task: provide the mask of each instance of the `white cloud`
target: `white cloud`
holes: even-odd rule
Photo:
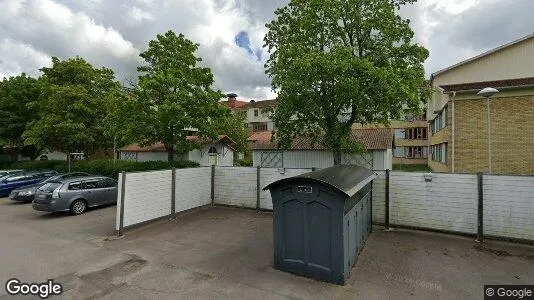
[[[22,43],[6,38],[0,40],[0,53],[2,53],[0,60],[0,78],[18,75],[24,71],[30,75],[37,75],[38,71],[34,66],[44,67],[51,65],[51,61],[50,56],[45,53],[36,50],[31,45]]]
[[[266,76],[263,64],[267,57],[264,49],[261,61],[234,43],[235,35],[242,31],[247,32],[253,49],[261,48],[266,31],[265,24],[273,18],[275,8],[286,4],[289,0],[93,0],[82,1],[62,0],[0,0],[0,42],[1,51],[0,76],[15,74],[19,72],[38,73],[37,69],[48,63],[51,55],[66,58],[78,55],[98,66],[106,66],[115,70],[119,79],[136,78],[135,67],[141,63],[138,53],[147,49],[148,41],[169,30],[184,34],[193,41],[200,43],[199,54],[203,59],[202,64],[211,68],[215,78],[215,86],[225,92],[236,92],[241,97],[251,99],[267,99],[275,96],[270,90],[270,79]],[[424,45],[431,53],[425,65],[428,74],[458,61],[529,33],[534,27],[534,21],[529,12],[534,9],[533,0],[419,0],[419,2],[402,10],[403,16],[410,18],[418,42]]]
[[[126,22],[131,25],[139,25],[145,21],[149,21],[154,19],[153,15],[150,12],[142,10],[142,9],[136,6],[132,6],[134,7],[129,8],[128,12],[125,17],[126,18]]]

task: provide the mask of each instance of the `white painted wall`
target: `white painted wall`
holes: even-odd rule
[[[199,168],[176,169],[175,178],[176,182],[175,195],[175,212],[179,212],[206,205],[211,204],[211,167],[203,167]]]
[[[209,155],[208,153],[211,146],[216,147],[218,154],[218,166],[233,166],[233,159],[234,151],[225,144],[219,142],[217,143],[204,145],[201,149],[195,149],[183,155],[179,154],[175,154],[175,159],[186,159],[200,164],[200,166],[209,166]],[[137,162],[154,161],[168,161],[168,154],[165,152],[137,152]],[[121,151],[120,155],[120,159],[127,159],[126,152]]]
[[[165,170],[163,171],[142,172],[134,173],[127,173],[126,176],[124,202],[124,227],[129,226],[168,215],[171,213],[171,200],[172,170]],[[117,211],[120,211],[120,196],[119,194]]]
[[[334,165],[333,155],[331,151],[321,150],[301,150],[287,151],[283,151],[283,167],[288,168],[326,168]],[[352,154],[342,154],[342,164],[348,164],[358,165],[375,170],[381,170],[392,169],[392,152],[390,148],[386,150],[372,150],[366,153],[356,155]],[[253,166],[256,167],[261,164],[261,151],[275,151],[277,150],[253,150]]]
[[[41,156],[46,156],[47,158],[47,160],[62,160],[66,161],[68,157],[66,153],[61,152],[57,151],[53,151],[49,152],[45,152],[40,155],[35,159],[37,160],[41,160]]]
[[[425,182],[424,173],[396,172],[390,172],[390,223],[396,224],[470,233],[476,233],[477,213],[477,175],[461,174],[432,174],[432,182]]]
[[[510,176],[486,175],[483,179],[484,209],[484,232],[488,235],[534,240],[534,176]]]
[[[478,195],[477,176],[472,174],[455,174],[412,172],[390,172],[390,224],[460,232],[474,234],[477,230],[477,211]],[[511,176],[485,175],[483,180],[484,204],[484,231],[486,235],[493,236],[534,240],[534,176]],[[124,227],[168,215],[171,211],[171,190],[172,170],[126,174],[124,218]],[[215,167],[214,203],[251,208],[255,208],[257,199],[257,167]],[[211,200],[211,168],[176,169],[176,212],[210,204]],[[379,223],[383,223],[385,214],[385,171],[377,171],[377,177],[373,183],[373,221]],[[309,172],[311,169],[293,169],[261,168],[260,173],[260,189],[277,180]],[[260,208],[265,209],[272,209],[272,202],[269,191],[260,191]],[[119,189],[117,213],[117,230],[119,225],[120,199],[122,193]],[[432,181],[425,181],[425,174],[431,174]],[[122,182],[122,177],[119,177],[119,188]]]
[[[137,155],[137,162],[154,161],[168,161],[168,156],[167,152],[138,152]]]
[[[214,202],[218,204],[230,205],[235,206],[252,208],[256,208],[256,183],[257,177],[256,175],[257,169],[248,167],[219,167],[215,169]]]
[[[124,225],[125,227],[166,216],[171,214],[172,174],[171,170],[129,173],[126,174],[125,194],[124,203]],[[175,178],[176,189],[175,190],[175,212],[179,212],[206,205],[211,203],[211,167],[200,168],[176,169]],[[117,202],[116,230],[118,230],[120,225],[121,196],[122,176],[119,176],[119,188]]]
[[[373,222],[380,223],[385,223],[385,185],[386,179],[385,171],[376,171],[377,177],[373,180],[373,184],[372,194],[373,198],[372,203],[372,214]]]
[[[257,187],[257,168],[251,167],[223,167],[215,169],[215,203],[220,204],[252,208],[256,208],[257,202],[256,185]],[[278,180],[306,173],[311,171],[311,169],[288,169],[266,168],[260,168],[260,209],[272,210],[272,199],[269,191],[263,191],[262,189],[269,184]]]

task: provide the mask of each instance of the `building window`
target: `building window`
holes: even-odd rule
[[[404,138],[407,139],[426,140],[427,138],[427,128],[407,128],[409,129],[405,129],[405,134]]]
[[[254,115],[256,118],[259,114],[259,110],[258,109],[254,109]]]
[[[208,153],[211,154],[216,154],[218,153],[216,147],[212,147],[214,146],[210,147]]]
[[[252,123],[252,128],[253,132],[256,132],[267,131],[267,122],[260,122],[258,123]]]
[[[440,162],[441,163],[446,164],[447,162],[447,143],[441,143],[443,144],[439,144],[430,146],[431,148],[431,157],[432,161]]]
[[[394,152],[394,157],[400,158],[417,159],[427,158],[428,156],[428,148],[424,146],[412,146],[408,147],[397,147]]]
[[[430,127],[433,134],[437,133],[439,131],[447,126],[447,107],[445,106],[440,112],[430,123]]]

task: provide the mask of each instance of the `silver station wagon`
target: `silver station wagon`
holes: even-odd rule
[[[81,177],[59,181],[51,181],[40,187],[37,191],[32,205],[34,209],[39,211],[56,212],[69,211],[73,214],[77,215],[85,212],[90,207],[115,203],[117,199],[117,181],[107,177],[97,176],[92,176],[88,177]]]

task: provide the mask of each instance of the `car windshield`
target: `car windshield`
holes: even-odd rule
[[[47,192],[52,192],[62,184],[59,182],[49,182],[45,184],[40,188],[38,189]]]

